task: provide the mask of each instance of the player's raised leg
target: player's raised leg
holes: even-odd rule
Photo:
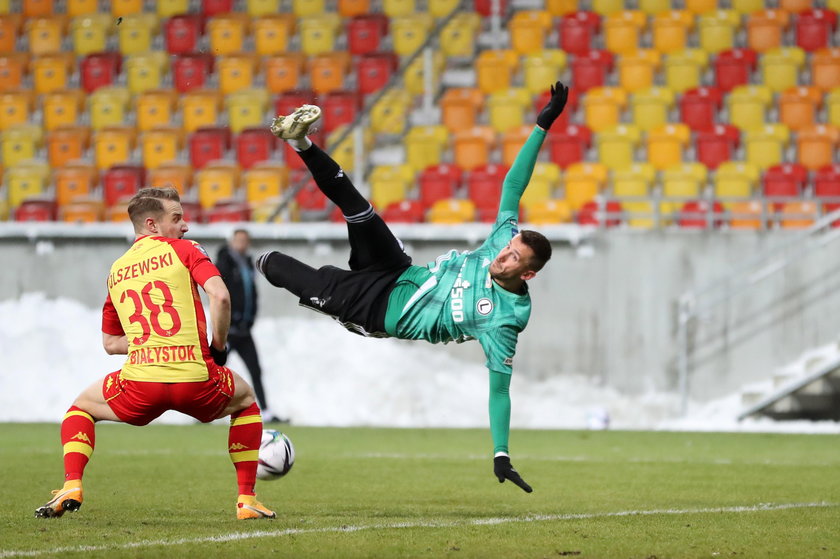
[[[228,450],[236,472],[239,497],[237,501],[237,519],[276,518],[276,514],[256,499],[255,488],[258,457],[262,434],[262,420],[252,387],[238,374],[230,371],[234,386],[234,394],[230,402],[219,417],[231,416],[230,424]]]

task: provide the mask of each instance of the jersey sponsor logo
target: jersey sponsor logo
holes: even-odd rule
[[[508,357],[504,359],[503,364],[507,366],[512,366],[513,364],[513,359],[512,357]]]
[[[107,281],[109,290],[122,281],[135,278],[171,265],[173,264],[173,256],[171,252],[166,254],[156,255],[139,262],[117,269],[110,274]]]
[[[469,282],[462,279],[462,274],[467,261],[465,260],[450,292],[450,309],[452,318],[455,323],[463,322],[465,318],[464,309],[464,290],[469,287]]]
[[[477,301],[476,305],[476,309],[479,314],[485,316],[490,314],[493,309],[493,305],[492,301],[488,298],[482,298]]]
[[[196,354],[196,346],[167,346],[163,347],[141,348],[129,352],[128,362],[131,364],[148,364],[174,362],[198,361]]]
[[[90,445],[91,443],[90,439],[89,438],[85,433],[80,431],[70,439],[73,440],[78,440],[83,441]]]

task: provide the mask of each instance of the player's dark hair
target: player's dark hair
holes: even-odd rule
[[[168,200],[180,202],[180,197],[177,190],[171,187],[160,188],[150,187],[146,187],[139,190],[130,200],[127,208],[127,212],[132,223],[138,232],[142,230],[145,219],[150,215],[160,216],[164,211],[162,200]]]
[[[552,253],[552,248],[550,243],[546,237],[540,233],[530,230],[521,230],[520,236],[523,243],[533,251],[533,256],[530,263],[534,272],[540,271],[551,257]]]

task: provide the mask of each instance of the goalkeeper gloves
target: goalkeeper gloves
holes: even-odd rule
[[[222,350],[215,348],[211,342],[210,347],[210,353],[215,363],[220,366],[224,366],[227,360],[229,351],[229,346],[226,344]]]
[[[548,103],[539,113],[536,120],[537,125],[543,129],[548,131],[556,119],[562,112],[568,100],[568,96],[569,88],[558,81],[550,87],[551,97]]]
[[[494,458],[494,472],[501,484],[506,480],[509,480],[521,488],[528,493],[532,493],[532,487],[522,479],[518,472],[513,467],[510,461],[510,456],[501,455]]]

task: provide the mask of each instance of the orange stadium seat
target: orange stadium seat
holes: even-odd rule
[[[144,132],[140,138],[141,152],[143,163],[147,169],[153,169],[158,167],[163,164],[175,161],[182,147],[183,138],[181,129],[172,127],[160,127]]]
[[[0,130],[4,130],[12,126],[23,124],[29,121],[30,116],[34,103],[34,98],[30,91],[9,91],[0,94]]]
[[[338,0],[337,5],[337,12],[343,17],[352,17],[370,13],[371,11],[371,4],[370,0]]]
[[[222,95],[226,95],[246,89],[251,88],[253,85],[256,67],[259,59],[250,53],[238,53],[240,54],[228,55],[219,57],[216,63],[219,87],[219,90]]]
[[[111,0],[110,5],[111,11],[111,15],[115,17],[125,16],[142,13],[143,11],[143,0]]]
[[[70,75],[72,74],[71,65],[75,65],[75,56],[71,53],[51,53],[34,58],[32,62],[32,78],[34,89],[37,94],[43,94],[67,88]]]
[[[64,38],[65,22],[63,16],[50,16],[46,17],[39,17],[27,20],[25,24],[26,32],[28,39],[29,52],[35,56],[53,53],[61,51],[62,42]]]
[[[20,89],[22,85],[24,76],[27,72],[28,62],[28,55],[24,53],[7,52],[4,54],[0,54],[0,91],[7,91]],[[0,27],[0,38],[2,38],[3,31]]]
[[[583,100],[584,110],[584,123],[595,133],[618,124],[620,120],[620,116],[627,103],[627,95],[625,91],[619,88],[604,87],[591,89]]]
[[[47,94],[42,97],[42,114],[44,129],[48,131],[64,126],[73,125],[77,123],[80,117],[82,109],[84,105],[84,94],[81,90],[75,89],[70,90],[58,91]]]
[[[59,207],[58,212],[60,221],[71,223],[91,223],[101,221],[104,215],[104,209],[101,201],[95,200],[78,200]]]
[[[504,132],[501,137],[501,156],[502,164],[508,166],[512,165],[517,155],[528,138],[533,129],[532,125],[513,127]]]
[[[471,200],[453,199],[446,199],[435,202],[428,212],[427,219],[428,223],[445,224],[456,224],[474,221],[476,213],[475,206]]]
[[[220,94],[215,90],[194,90],[182,96],[180,100],[183,124],[184,131],[188,133],[193,132],[202,127],[213,126],[217,123],[221,102]]]
[[[53,15],[55,6],[53,0],[22,0],[20,9],[24,17],[28,19]]]
[[[619,58],[618,63],[619,87],[630,93],[641,90],[650,88],[654,82],[654,77],[660,63],[660,56],[656,51],[649,49],[638,49],[634,51],[622,54]]]
[[[819,212],[818,204],[812,200],[801,200],[784,203],[781,210],[780,225],[782,229],[800,229],[807,228],[813,225],[818,216]]]
[[[730,210],[729,228],[734,229],[761,230],[766,222],[766,214],[762,202],[755,200],[746,200],[732,203]]]
[[[783,37],[790,22],[790,17],[788,13],[782,10],[774,9],[766,9],[747,16],[746,26],[748,47],[757,52],[762,53],[774,48],[778,48],[783,45]]]
[[[815,170],[831,164],[834,158],[840,138],[840,129],[822,124],[815,125],[798,130],[797,141],[798,161],[811,170]]]
[[[293,90],[299,87],[305,63],[305,57],[298,53],[291,52],[267,57],[263,59],[265,79],[266,86],[271,93],[281,93]]]
[[[798,14],[812,8],[814,3],[814,0],[779,0],[779,8],[788,12]]]
[[[210,53],[215,56],[227,55],[242,52],[247,29],[247,19],[242,17],[241,14],[225,14],[212,17],[207,21],[206,29],[209,39]]]
[[[506,50],[486,50],[481,52],[477,58],[475,65],[477,75],[476,80],[479,90],[483,93],[491,93],[498,90],[507,89],[511,85],[513,74],[517,68],[519,59],[517,55],[512,51]]]
[[[496,134],[490,127],[482,126],[477,126],[472,128],[460,131],[455,134],[453,140],[453,157],[454,163],[464,170],[470,170],[488,163],[490,158],[490,153],[495,144],[496,138]]]
[[[110,127],[104,127],[96,131],[93,138],[94,150],[94,159],[99,169],[106,169],[116,164],[126,163],[131,159],[131,155],[134,148],[134,141],[133,132],[123,127],[114,126]]]
[[[95,168],[84,166],[69,165],[54,170],[54,177],[56,201],[61,207],[77,199],[90,196],[92,189],[96,183],[97,175]]]
[[[174,162],[172,163],[164,163],[154,169],[149,170],[148,177],[149,185],[157,188],[170,187],[175,188],[182,196],[188,191],[191,186],[192,176],[192,168],[187,164]]]
[[[632,53],[640,47],[640,36],[646,25],[647,19],[644,13],[639,11],[627,10],[613,13],[605,17],[603,23],[605,48],[611,52],[621,54]]]
[[[176,106],[178,97],[176,91],[163,89],[164,90],[150,90],[138,95],[135,99],[135,110],[137,127],[140,132],[144,132],[160,126],[166,126],[173,122],[174,110]]]
[[[348,68],[348,60],[344,53],[337,52],[333,53],[326,52],[310,59],[309,64],[310,77],[312,89],[317,93],[323,94],[343,89],[345,78]]]
[[[261,16],[253,21],[253,32],[256,54],[263,56],[267,56],[280,55],[287,52],[288,48],[289,42],[294,34],[294,21],[285,14],[271,13],[273,14]]]
[[[796,131],[812,126],[816,121],[817,115],[822,99],[822,94],[819,89],[813,87],[801,86],[784,91],[779,98],[779,121],[790,129]]]
[[[811,67],[812,81],[813,85],[825,91],[840,87],[840,48],[826,48],[813,53],[811,60]]]
[[[288,175],[287,168],[265,168],[255,167],[244,173],[243,179],[247,202],[254,204],[265,202],[280,196],[288,184]]]
[[[47,160],[50,166],[54,168],[60,167],[71,161],[80,159],[85,155],[90,143],[90,128],[86,126],[80,126],[67,126],[57,128],[48,132],[46,137],[47,151]]]
[[[688,39],[688,35],[692,28],[694,21],[694,17],[691,13],[680,10],[670,10],[656,13],[653,18],[652,27],[653,48],[657,51],[663,54],[680,51],[686,48]]]

